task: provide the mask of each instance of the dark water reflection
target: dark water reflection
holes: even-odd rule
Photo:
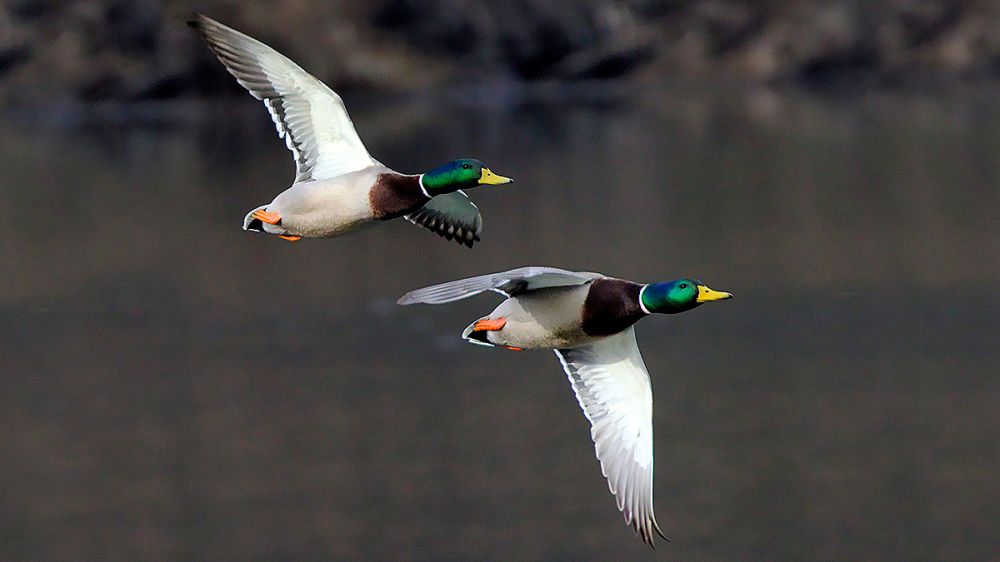
[[[822,100],[762,94],[735,97],[645,93],[612,103],[538,104],[510,110],[412,104],[368,106],[348,98],[373,155],[407,172],[425,169],[454,156],[478,156],[519,183],[475,194],[487,217],[483,244],[471,252],[401,222],[339,240],[292,244],[238,230],[243,214],[287,184],[292,167],[263,112],[243,98],[177,125],[37,131],[8,124],[0,135],[0,176],[7,222],[0,244],[0,541],[2,559],[369,559],[732,560],[989,559],[1000,549],[998,334],[1000,330],[1000,98],[929,99],[880,97]],[[586,424],[552,354],[483,350],[459,342],[460,329],[496,303],[490,296],[445,307],[398,308],[394,298],[419,285],[527,264],[549,264],[653,281],[694,274],[738,298],[681,316],[647,319],[638,335],[654,381],[658,519],[673,542],[650,554],[624,527],[594,461]]]

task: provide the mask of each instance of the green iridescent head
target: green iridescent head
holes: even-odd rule
[[[690,310],[706,302],[732,298],[732,294],[713,290],[704,285],[700,281],[688,279],[680,279],[668,282],[648,284],[641,289],[639,298],[641,307],[648,313],[660,313],[673,314]]]
[[[484,185],[498,185],[512,183],[512,179],[495,174],[480,161],[472,159],[458,159],[437,167],[425,173],[420,176],[421,184],[430,196],[453,192],[462,189],[468,189]]]

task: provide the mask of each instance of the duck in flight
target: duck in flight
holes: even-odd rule
[[[212,51],[237,81],[266,106],[281,137],[294,156],[296,167],[295,182],[268,204],[256,208],[245,216],[243,230],[271,233],[289,241],[336,236],[382,221],[403,217],[448,239],[470,247],[478,240],[482,229],[482,216],[463,190],[485,185],[502,185],[513,180],[494,173],[479,160],[459,159],[441,165],[423,174],[402,174],[387,167],[370,156],[354,127],[340,96],[296,64],[267,45],[201,14],[196,14],[189,24],[205,39]]]
[[[584,414],[591,424],[591,435],[603,473],[625,520],[646,543],[653,547],[653,531],[665,539],[656,522],[653,507],[652,393],[650,379],[638,349],[633,324],[651,313],[674,314],[690,310],[708,302],[732,298],[732,294],[713,290],[696,280],[683,279],[662,283],[641,284],[594,273],[569,271],[548,267],[525,267],[504,272],[463,279],[412,291],[398,300],[399,305],[449,303],[487,291],[495,291],[507,298],[490,314],[470,324],[462,334],[470,343],[513,349],[553,349],[569,379]]]

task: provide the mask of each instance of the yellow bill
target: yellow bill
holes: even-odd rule
[[[479,181],[479,185],[499,185],[513,182],[513,179],[502,176],[496,174],[486,167],[483,167]]]
[[[698,285],[698,294],[696,300],[699,303],[710,302],[732,298],[733,294],[726,292],[716,291],[704,285]]]

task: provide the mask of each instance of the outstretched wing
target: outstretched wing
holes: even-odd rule
[[[433,304],[442,304],[460,300],[490,290],[509,296],[522,292],[548,287],[579,285],[603,276],[597,273],[568,271],[556,268],[540,266],[531,266],[449,282],[409,292],[398,300],[398,304],[405,305],[418,303]]]
[[[652,395],[649,376],[638,350],[634,329],[629,329],[588,346],[555,351],[565,370],[584,414],[591,423],[591,434],[602,470],[617,501],[618,509],[623,512],[626,521],[647,544],[653,546],[653,530],[663,536],[656,522],[653,510],[653,474]]]
[[[482,217],[478,208],[463,191],[457,191],[453,193],[435,196],[421,208],[416,211],[405,216],[406,220],[416,225],[424,227],[449,240],[454,240],[471,248],[475,241],[479,241],[482,230]]]
[[[197,14],[189,23],[207,42],[212,50],[230,73],[256,98],[263,101],[275,123],[279,135],[293,153],[297,168],[295,182],[327,179],[365,168],[378,163],[368,153],[356,131],[341,98],[324,84],[296,64],[267,45],[201,14]]]

